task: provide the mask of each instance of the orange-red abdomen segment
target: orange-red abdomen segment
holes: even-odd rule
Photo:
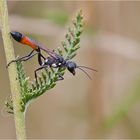
[[[33,42],[35,41],[33,41],[27,37],[25,36],[24,35],[20,41],[20,43],[30,46],[31,48],[35,50],[38,49],[37,45]]]

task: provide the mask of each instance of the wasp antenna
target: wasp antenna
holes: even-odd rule
[[[99,72],[95,69],[93,69],[89,67],[85,66],[77,66],[77,68],[81,67],[84,68],[97,72]]]
[[[88,77],[91,81],[92,79],[88,73],[86,71],[79,67],[76,67],[85,73]]]

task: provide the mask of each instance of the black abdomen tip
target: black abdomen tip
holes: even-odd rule
[[[23,36],[21,33],[15,31],[11,31],[13,32],[10,32],[11,36],[18,42],[20,42]]]

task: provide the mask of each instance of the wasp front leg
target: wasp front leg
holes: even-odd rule
[[[64,79],[64,77],[62,75],[58,75],[58,77],[57,81],[65,80]]]

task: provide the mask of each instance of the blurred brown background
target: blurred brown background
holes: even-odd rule
[[[82,64],[97,69],[98,73],[89,72],[93,78],[93,80],[89,80],[83,73],[77,70],[76,76],[74,78],[68,71],[65,75],[65,80],[58,82],[56,86],[38,99],[30,105],[27,111],[26,118],[27,138],[57,138],[61,139],[76,138],[129,138],[140,138],[140,108],[139,110],[140,104],[140,2],[114,1],[107,2],[87,1],[68,1],[70,2],[62,1],[9,1],[8,3],[10,24],[11,30],[15,30],[23,33],[41,42],[49,48],[54,49],[59,46],[60,46],[66,32],[68,26],[75,15],[77,10],[82,9],[84,16],[84,31],[81,40],[81,46],[76,57],[74,59],[78,64]],[[6,65],[5,56],[3,48],[2,38],[0,38],[0,65],[0,107],[1,111],[0,120],[0,139],[6,138],[10,139],[15,138],[15,132],[13,116],[10,116],[4,112],[3,108],[5,99],[9,97],[10,93],[8,75],[5,67]],[[33,70],[38,67],[36,59],[35,58],[25,63],[24,63],[27,75],[33,80]],[[31,49],[15,42],[14,42],[15,50],[16,55],[22,56],[27,54]]]

